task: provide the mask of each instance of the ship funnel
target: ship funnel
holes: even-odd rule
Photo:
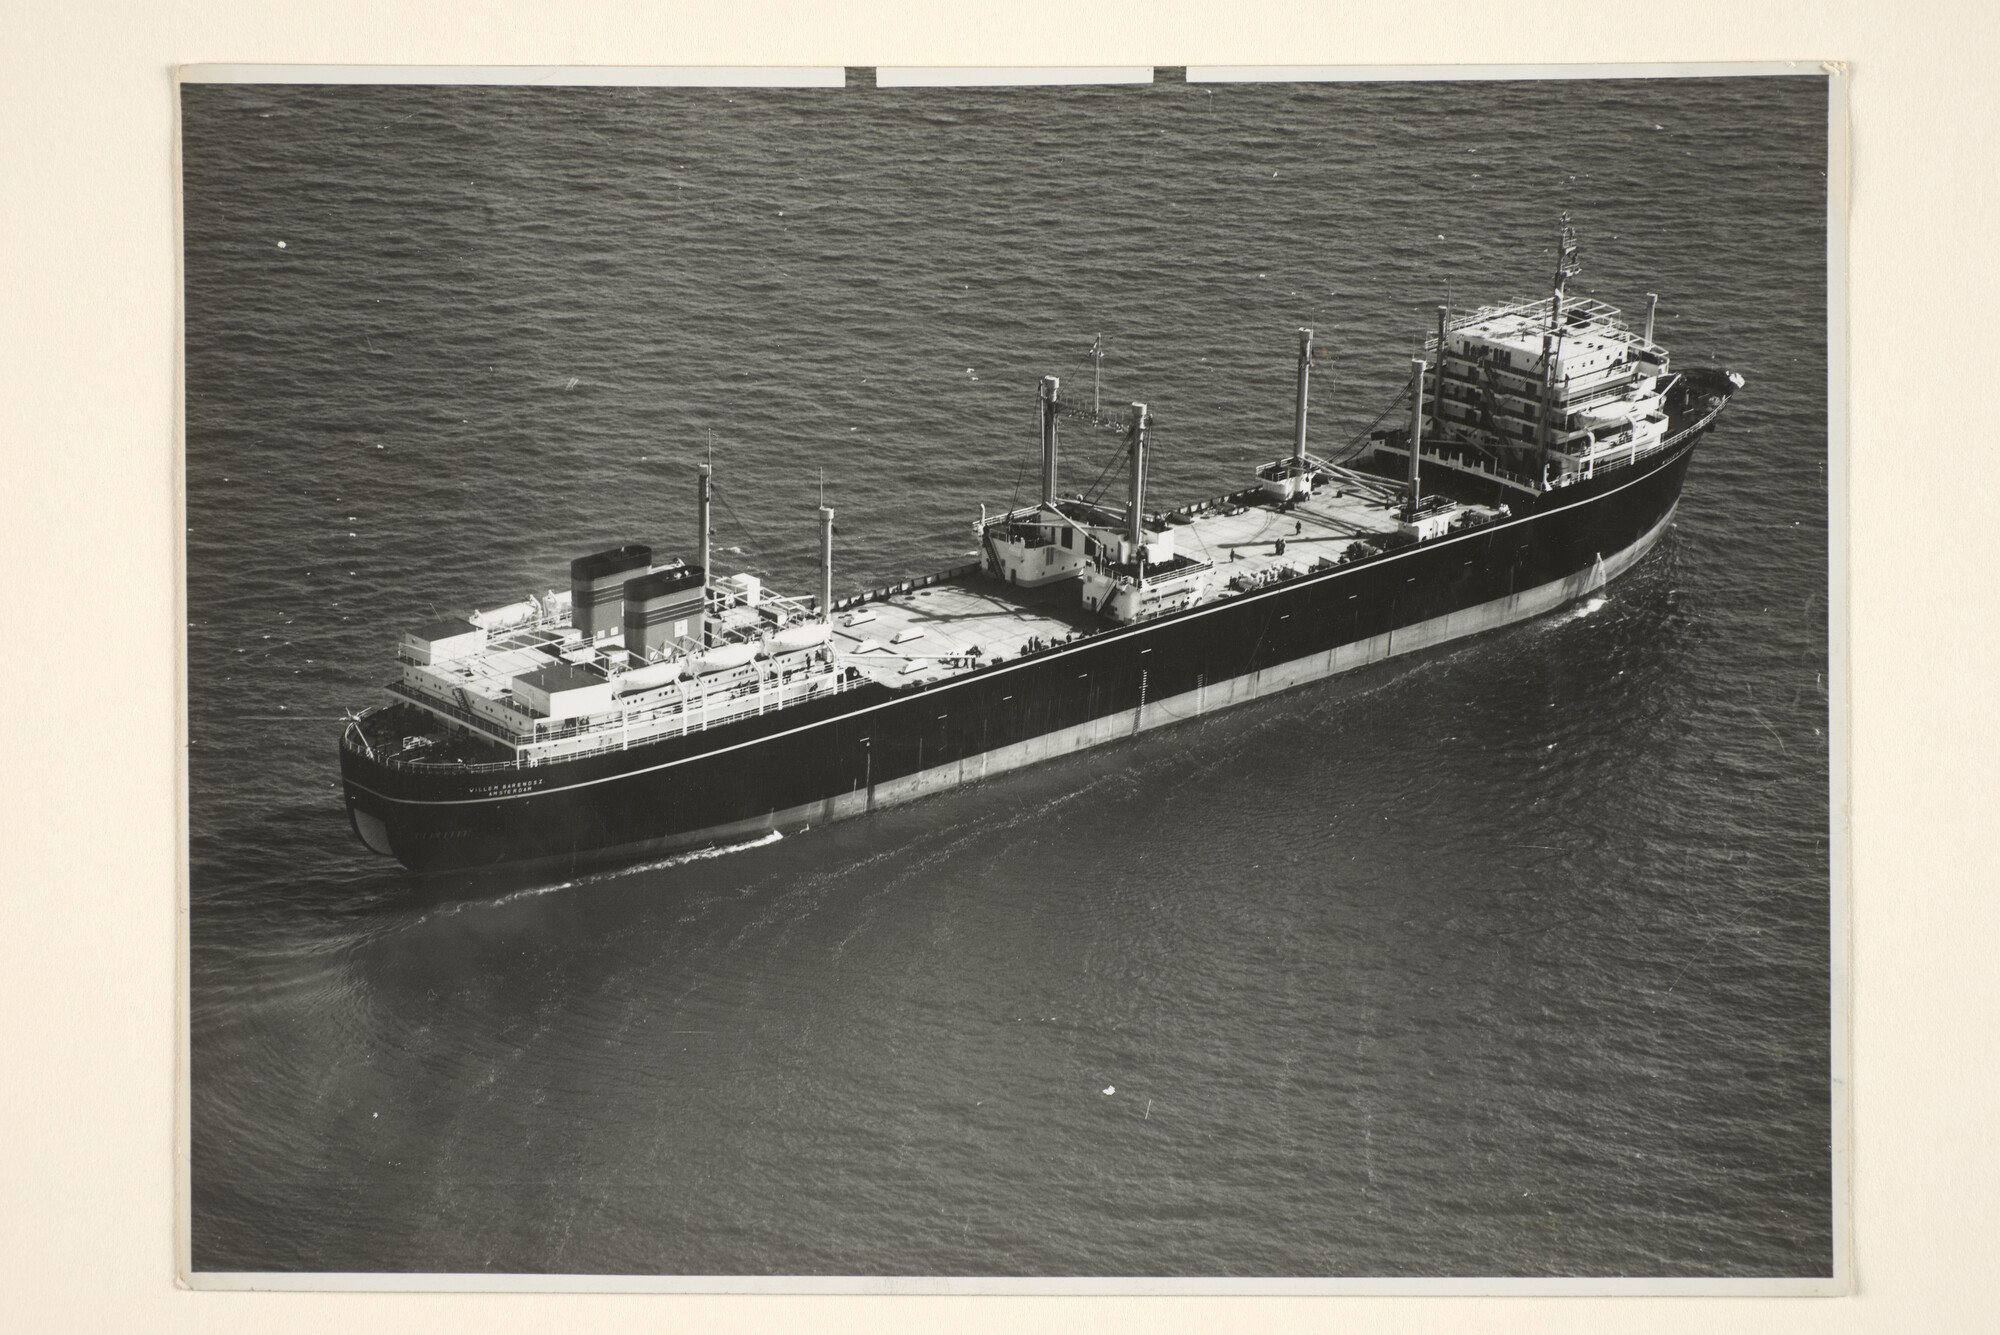
[[[1305,460],[1309,385],[1312,351],[1313,329],[1302,326],[1299,330],[1299,345],[1296,384],[1296,406],[1293,457],[1295,462],[1302,465]]]
[[[1421,357],[1412,360],[1411,413],[1409,436],[1409,451],[1408,504],[1410,516],[1414,517],[1420,497],[1420,454],[1422,439],[1426,363]]]
[[[663,654],[705,642],[706,567],[675,566],[629,579],[622,586],[624,647],[634,664],[644,664]]]
[[[1129,492],[1129,538],[1135,560],[1140,560],[1144,538],[1144,496],[1146,480],[1147,451],[1145,434],[1148,423],[1147,405],[1135,401],[1132,405]]]
[[[645,573],[651,564],[652,548],[639,544],[630,544],[573,560],[571,564],[572,625],[587,640],[619,628],[622,622],[623,589],[626,580]]]
[[[1039,384],[1042,448],[1042,500],[1045,505],[1054,503],[1058,485],[1058,466],[1056,432],[1056,409],[1059,397],[1060,378],[1046,375]]]
[[[819,609],[823,620],[831,623],[833,598],[832,593],[833,582],[832,567],[834,510],[822,504],[819,508],[821,523],[821,593]]]

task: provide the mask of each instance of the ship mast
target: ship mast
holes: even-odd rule
[[[1101,414],[1101,368],[1103,356],[1103,345],[1101,331],[1095,337],[1089,353],[1093,361],[1093,417]]]
[[[1313,330],[1309,327],[1300,327],[1299,332],[1299,346],[1296,379],[1296,405],[1293,455],[1294,477],[1305,473],[1309,381],[1312,367],[1312,352]]]
[[[818,609],[821,621],[831,626],[833,609],[833,583],[832,568],[833,560],[834,510],[825,503],[823,471],[820,480],[820,503],[818,512],[821,522],[821,590]]]
[[[1444,393],[1446,335],[1449,313],[1447,305],[1439,305],[1438,309],[1438,325],[1435,356],[1435,373],[1433,378],[1430,410],[1433,440],[1444,440],[1446,420],[1442,412]]]
[[[1150,422],[1145,403],[1134,402],[1130,406],[1128,537],[1132,560],[1140,567],[1143,577],[1145,531],[1143,510],[1147,477],[1147,447],[1146,432]]]
[[[1549,330],[1544,334],[1542,348],[1542,396],[1539,438],[1539,471],[1545,478],[1548,456],[1551,444],[1555,357],[1559,354],[1562,328],[1561,317],[1566,281],[1579,271],[1576,237],[1569,221],[1569,214],[1565,211],[1560,217],[1559,252],[1554,275]]]
[[[702,613],[705,618],[708,614],[708,592],[715,582],[711,566],[711,486],[713,471],[712,462],[705,462],[697,466],[698,479],[697,494],[697,526],[698,530],[697,563],[702,574]]]
[[[1420,481],[1420,455],[1423,436],[1423,423],[1426,362],[1420,357],[1414,357],[1411,363],[1411,412],[1408,443],[1409,449],[1409,465],[1404,517],[1406,523],[1415,523],[1421,498]]]
[[[1044,506],[1052,506],[1056,500],[1058,485],[1058,461],[1057,422],[1060,386],[1060,377],[1046,376],[1041,380],[1038,392],[1042,453],[1041,501]]]
[[[1567,279],[1579,272],[1580,266],[1577,257],[1578,249],[1575,232],[1569,221],[1569,214],[1565,211],[1560,217],[1560,229],[1559,252],[1553,283],[1553,295],[1550,327],[1552,332],[1559,330],[1561,313]]]

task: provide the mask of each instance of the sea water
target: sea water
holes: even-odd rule
[[[1824,1275],[1831,1264],[1825,84],[1823,78],[906,90],[188,87],[184,92],[193,1257],[197,1268],[872,1275]],[[1546,291],[1560,209],[1582,234],[1581,291],[1641,315],[1648,291],[1677,364],[1726,364],[1748,383],[1694,459],[1678,516],[1651,557],[1587,604],[1446,650],[840,825],[613,870],[422,880],[363,850],[343,817],[335,753],[343,710],[376,702],[401,630],[563,586],[570,558],[628,540],[691,556],[694,463],[715,461],[717,565],[799,594],[815,589],[820,490],[838,511],[837,594],[965,562],[975,517],[1036,487],[1035,381],[1059,373],[1068,399],[1096,392],[1109,414],[1144,400],[1159,421],[1151,493],[1163,505],[1235,490],[1290,441],[1296,327],[1317,329],[1312,443],[1333,452],[1388,404],[1436,310]],[[1122,494],[1115,438],[1070,430],[1064,483]]]

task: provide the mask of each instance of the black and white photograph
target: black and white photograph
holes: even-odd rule
[[[1842,539],[1832,149],[1842,76],[1804,65],[1389,72],[1331,68],[554,72],[540,80],[191,67],[177,88],[182,300],[187,879],[185,1280],[198,1287],[633,1278],[659,1288],[1010,1292],[1335,1292],[1354,1281],[1540,1283],[1539,1292],[1843,1293],[1849,1281],[1842,1020]]]

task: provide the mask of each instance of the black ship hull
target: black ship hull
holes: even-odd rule
[[[1695,443],[1716,415],[1712,409],[1657,453],[1532,498],[1515,492],[1507,519],[1066,644],[925,686],[898,690],[872,684],[708,730],[558,763],[475,773],[387,766],[344,741],[341,754],[347,809],[356,834],[374,850],[424,871],[537,861],[593,861],[689,847],[846,818],[1544,614],[1591,593],[1637,561],[1661,535],[1675,510]],[[1492,502],[1492,484],[1440,469],[1425,484]]]

